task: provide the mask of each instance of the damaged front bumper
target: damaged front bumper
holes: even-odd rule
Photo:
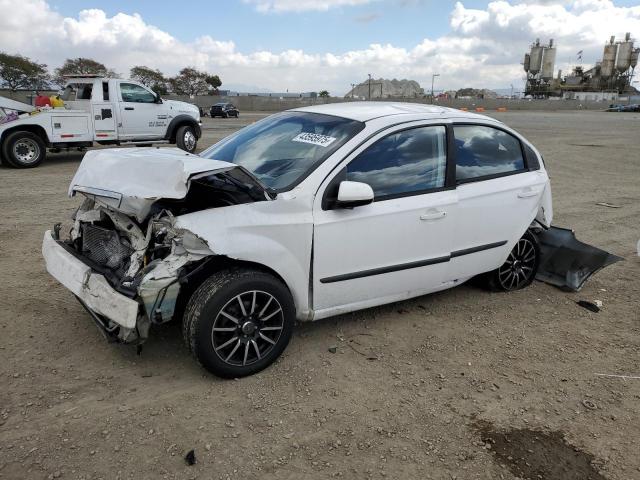
[[[102,319],[106,319],[105,328],[109,330],[119,326],[131,331],[136,328],[140,307],[139,302],[118,292],[110,285],[102,274],[98,273],[67,250],[62,242],[54,238],[52,230],[45,231],[42,247],[42,253],[46,263],[47,271],[74,294],[88,310],[97,315]]]
[[[59,239],[59,226],[46,232],[43,239],[42,252],[48,272],[74,294],[108,338],[125,343],[141,343],[147,338],[151,324],[161,324],[173,319],[182,285],[214,256],[205,241],[188,231],[174,228],[174,217],[164,210],[150,219],[143,229],[130,218],[88,199],[76,212],[74,225],[67,240]]]

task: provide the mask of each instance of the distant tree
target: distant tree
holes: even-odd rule
[[[205,94],[211,90],[216,88],[221,85],[221,82],[217,75],[212,76],[204,72],[199,71],[192,67],[186,67],[181,70],[177,76],[170,79],[170,84],[175,94],[192,96]]]
[[[29,58],[18,55],[11,55],[0,51],[0,84],[4,85],[14,92],[18,89],[22,88],[31,89],[40,89],[46,87],[50,77],[45,64],[39,64],[30,60]]]
[[[327,90],[323,90],[318,93],[318,96],[323,98],[327,98],[331,95],[330,94]]]
[[[218,75],[207,75],[206,80],[205,78],[206,83],[210,85],[212,89],[212,93],[216,93],[218,89],[222,84],[222,83]]]
[[[65,60],[63,66],[55,70],[55,81],[61,85],[65,83],[65,76],[82,75],[86,75],[90,74],[105,77],[117,77],[117,74],[113,70],[109,69],[103,64],[92,59],[79,57],[79,58]]]
[[[163,73],[158,70],[154,70],[145,66],[134,66],[130,71],[130,76],[131,78],[140,82],[151,89],[159,95],[163,95],[167,93],[167,83],[168,81],[163,74]]]

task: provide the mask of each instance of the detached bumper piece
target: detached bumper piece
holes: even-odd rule
[[[541,259],[536,279],[550,284],[567,291],[579,291],[590,276],[603,268],[624,259],[596,247],[584,243],[577,240],[573,231],[569,229],[552,227],[537,234],[541,251]]]
[[[52,235],[52,231],[47,231],[44,236],[42,250],[48,272],[75,295],[86,309],[91,313],[94,320],[104,330],[108,333],[117,327],[109,324],[109,321],[130,330],[135,329],[140,305],[138,302],[118,292],[112,288],[103,275],[94,271],[87,265],[66,250]]]

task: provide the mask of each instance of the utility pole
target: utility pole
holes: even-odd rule
[[[371,98],[371,82],[372,76],[369,72],[368,77],[368,99],[370,102]]]
[[[511,89],[511,92],[510,99],[513,99],[514,93],[514,88],[513,84],[510,85]]]
[[[434,99],[434,83],[435,77],[437,77],[441,75],[438,73],[436,73],[432,75],[432,79],[431,94],[431,99],[433,105]]]

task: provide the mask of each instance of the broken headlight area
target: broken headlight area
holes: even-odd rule
[[[147,338],[150,325],[164,323],[173,318],[181,286],[198,265],[199,261],[213,254],[206,242],[189,231],[174,228],[174,215],[165,209],[154,214],[145,223],[140,224],[125,215],[88,198],[76,212],[69,238],[63,242],[70,251],[94,271],[103,275],[111,287],[119,293],[137,301],[141,306],[135,328],[126,328],[116,322],[90,312],[93,318],[110,337],[126,343],[139,343]]]

